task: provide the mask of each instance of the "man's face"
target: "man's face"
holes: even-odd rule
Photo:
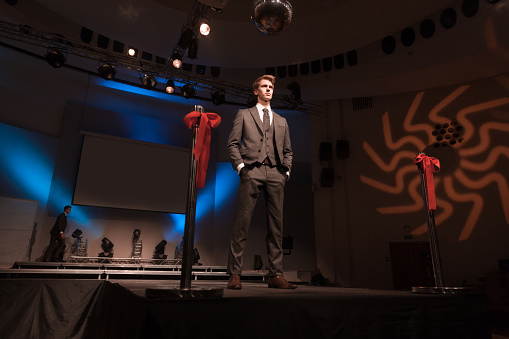
[[[71,208],[68,208],[64,210],[68,215],[71,211]]]
[[[262,79],[260,82],[258,89],[254,90],[254,94],[258,97],[258,102],[265,103],[271,102],[270,101],[272,97],[274,87],[272,84],[269,80]]]

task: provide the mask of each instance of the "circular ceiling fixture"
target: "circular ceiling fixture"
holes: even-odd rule
[[[275,35],[281,33],[288,27],[291,22],[293,14],[293,10],[289,1],[283,0],[256,0],[254,4],[253,11],[251,19],[259,31],[266,35]]]

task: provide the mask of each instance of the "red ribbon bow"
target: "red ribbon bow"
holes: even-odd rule
[[[426,156],[424,153],[421,153],[416,156],[413,163],[417,165],[422,162],[421,166],[423,172],[425,184],[427,189],[428,201],[428,209],[436,210],[435,192],[433,178],[433,172],[439,172],[440,168],[440,163],[438,159],[431,157]]]
[[[200,127],[196,139],[195,147],[193,153],[198,162],[196,183],[198,187],[204,187],[207,169],[209,160],[211,132],[210,127],[216,128],[220,124],[221,120],[220,116],[214,113],[201,113],[197,111],[193,111],[186,115],[183,120],[185,124],[189,129],[198,122],[200,118]]]

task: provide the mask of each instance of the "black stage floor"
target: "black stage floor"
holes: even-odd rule
[[[382,338],[393,339],[448,338],[475,339],[492,338],[489,326],[489,317],[486,299],[484,295],[446,295],[418,294],[402,291],[310,286],[302,285],[294,290],[269,289],[264,282],[246,282],[242,290],[224,290],[222,297],[195,299],[153,299],[145,297],[145,289],[178,289],[180,282],[176,280],[144,280],[40,279],[0,279],[0,338],[283,338],[340,338],[353,339]],[[193,289],[226,288],[226,281],[192,281]]]

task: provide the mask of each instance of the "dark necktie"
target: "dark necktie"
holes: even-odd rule
[[[264,114],[263,115],[263,125],[265,130],[267,131],[269,129],[270,125],[270,119],[269,112],[267,108],[263,108],[262,110]]]

